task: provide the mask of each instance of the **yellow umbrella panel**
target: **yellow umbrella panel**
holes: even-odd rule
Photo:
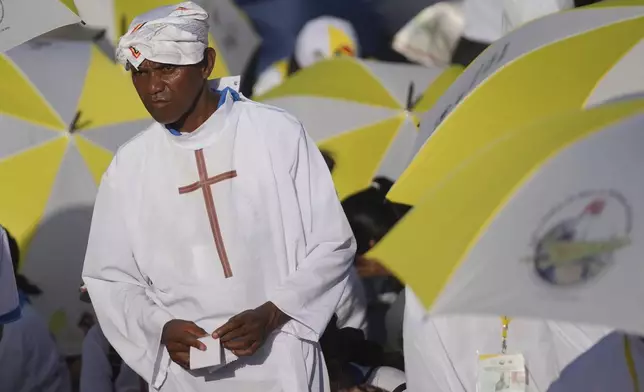
[[[498,41],[480,55],[444,94],[433,108],[422,117],[419,141],[415,147],[415,158],[396,183],[388,196],[393,201],[412,205],[418,202],[426,189],[430,188],[452,171],[484,150],[489,143],[513,129],[555,114],[598,104],[617,97],[644,91],[643,71],[640,65],[644,57],[644,33],[636,33],[644,31],[644,7],[609,7],[594,9],[582,9],[555,14],[531,22]]]
[[[257,100],[285,109],[300,119],[309,133],[322,149],[331,155],[336,164],[333,173],[335,184],[341,199],[368,186],[374,177],[378,175],[396,179],[408,164],[417,135],[417,116],[431,107],[441,94],[458,75],[462,68],[456,67],[445,70],[402,64],[393,64],[347,58],[337,58],[317,63],[300,71],[276,88],[257,98]]]
[[[52,322],[52,328],[66,351],[78,351],[83,334],[75,325],[86,308],[78,299],[79,281],[97,185],[119,146],[148,126],[151,120],[122,68],[114,64],[89,42],[29,41],[0,56],[0,140],[0,180],[5,190],[0,196],[0,221],[17,239],[23,251],[21,271],[41,287],[45,294],[34,303]]]
[[[609,104],[557,116],[514,131],[498,139],[484,151],[430,188],[420,202],[369,255],[382,261],[410,286],[432,313],[490,314],[552,319],[604,325],[640,333],[644,333],[644,309],[641,302],[644,266],[641,262],[644,232],[638,223],[644,218],[644,182],[640,181],[644,158],[641,152],[644,147],[644,99]]]

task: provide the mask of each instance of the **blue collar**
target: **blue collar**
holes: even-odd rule
[[[15,321],[21,318],[22,314],[22,308],[20,305],[10,312],[3,315],[0,315],[0,325],[2,325],[10,323]]]
[[[222,90],[217,90],[217,91],[220,95],[220,97],[217,108],[218,109],[225,103],[228,93],[230,93],[232,98],[233,98],[233,102],[235,102],[240,101],[240,97],[238,92],[229,87],[227,87]],[[171,134],[177,136],[181,136],[181,133],[177,130],[166,127]]]

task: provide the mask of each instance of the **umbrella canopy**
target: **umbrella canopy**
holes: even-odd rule
[[[388,196],[393,201],[412,205],[418,202],[424,192],[446,174],[485,148],[492,140],[517,127],[551,115],[594,105],[615,97],[644,91],[644,69],[640,66],[644,58],[644,7],[612,7],[593,9],[581,9],[554,14],[529,23],[499,40],[478,57],[421,120],[422,126],[416,146],[416,157],[394,186]]]
[[[93,206],[98,184],[114,153],[121,144],[145,128],[152,121],[139,99],[126,72],[111,62],[94,44],[83,42],[31,41],[5,53],[0,59],[0,93],[0,180],[4,190],[0,195],[0,223],[13,233],[23,250],[22,272],[43,289],[44,295],[34,303],[50,320],[50,324],[66,351],[78,349],[83,336],[76,324],[83,310],[89,308],[78,300],[78,289]]]
[[[460,67],[444,70],[404,64],[393,64],[344,58],[339,58],[321,62],[300,71],[276,88],[256,99],[285,109],[300,119],[314,140],[333,157],[336,164],[333,175],[340,199],[368,187],[374,177],[380,175],[395,179],[408,164],[417,132],[417,115],[427,111],[461,71]]]
[[[259,39],[246,17],[241,12],[230,0],[196,0],[195,3],[199,4],[210,14],[210,46],[216,49],[218,56],[213,76],[219,77],[234,74],[241,74],[259,44]],[[89,26],[105,29],[109,38],[116,44],[119,37],[126,33],[131,21],[137,16],[158,7],[177,4],[181,0],[75,0],[81,15]]]
[[[644,217],[644,184],[641,180],[641,169],[644,165],[644,99],[607,104],[590,109],[561,114],[501,136],[483,152],[445,177],[428,191],[423,199],[386,238],[392,247],[380,242],[370,255],[383,261],[410,286],[432,313],[494,314],[598,324],[643,334],[644,330],[641,277],[644,273],[641,255],[644,250],[644,231],[639,223]]]
[[[72,0],[0,0],[0,53],[4,52],[33,38],[59,27],[80,22],[80,19],[77,14],[78,12]]]

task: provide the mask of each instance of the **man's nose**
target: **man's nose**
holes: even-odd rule
[[[159,72],[152,72],[150,76],[149,83],[149,94],[153,95],[162,92],[165,88],[165,84]]]

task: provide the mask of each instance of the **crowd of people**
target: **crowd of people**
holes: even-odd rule
[[[79,300],[94,303],[96,314],[85,314],[77,325],[85,334],[81,355],[64,358],[46,322],[31,304],[31,298],[48,294],[20,273],[20,248],[8,229],[0,227],[0,274],[12,268],[18,293],[19,312],[0,316],[0,392],[114,392],[231,390],[283,390],[265,382],[259,368],[285,368],[293,374],[276,376],[296,390],[347,392],[481,391],[477,362],[484,354],[515,353],[525,360],[523,381],[507,380],[504,372],[489,391],[516,391],[514,381],[530,391],[640,391],[644,383],[644,340],[602,327],[550,321],[471,315],[431,317],[411,290],[368,252],[404,217],[411,207],[390,202],[386,196],[394,181],[378,176],[369,187],[338,202],[330,179],[335,167],[333,153],[317,150],[297,121],[281,111],[247,101],[231,88],[210,91],[205,84],[216,57],[203,35],[202,9],[184,2],[181,8],[156,10],[135,21],[119,48],[117,59],[132,69],[135,88],[157,124],[121,150],[102,181],[94,218]],[[273,87],[293,72],[335,52],[316,54],[299,41],[315,35],[316,24],[335,25],[351,38],[340,47],[343,54],[356,55],[360,52],[360,36],[348,21],[324,17],[305,24],[288,58],[285,72],[266,65],[258,71],[258,58],[250,67],[242,87],[250,95]],[[465,9],[466,25],[453,53],[452,62],[467,65],[501,32],[467,21],[468,15],[486,18],[495,12],[492,5],[474,1]],[[202,336],[209,334],[244,363],[218,377],[191,368],[188,353],[203,346]],[[239,177],[242,185],[222,185],[220,196],[227,208],[217,208],[202,196],[213,199],[208,187]],[[199,181],[185,187],[182,176],[194,169],[196,159]],[[234,316],[220,327],[198,312],[213,309],[215,322],[224,316]],[[235,221],[236,241],[218,227]],[[150,81],[157,72],[178,73],[172,77]],[[224,272],[211,265],[214,248]],[[230,170],[216,177],[208,177],[209,170]],[[153,28],[158,25],[174,26],[160,34]],[[234,136],[218,131],[234,124]],[[178,193],[169,181],[182,178]],[[189,256],[197,266],[179,264]],[[211,139],[224,144],[222,148],[209,145]],[[242,258],[258,265],[235,264]],[[231,197],[244,189],[241,201]],[[191,39],[175,31],[193,32]],[[259,128],[272,138],[254,133]],[[248,294],[250,285],[260,294]]]
[[[456,316],[428,318],[423,307],[411,291],[376,260],[370,259],[366,254],[403,216],[408,208],[388,202],[385,198],[392,181],[378,177],[370,187],[345,199],[342,205],[357,241],[357,250],[347,290],[320,339],[332,392],[385,391],[474,391],[476,373],[472,371],[478,353],[499,351],[501,340],[501,321],[499,317],[483,316]],[[23,316],[16,321],[5,324],[0,337],[0,378],[2,391],[85,392],[138,392],[151,390],[143,379],[126,364],[108,341],[93,315],[87,315],[78,323],[85,333],[81,357],[63,358],[45,321],[30,304],[30,297],[46,294],[20,273],[15,274]],[[516,320],[509,323],[508,346],[514,352],[523,353],[529,362],[529,391],[629,391],[644,367],[644,342],[638,337],[610,331],[606,328],[576,325],[545,320]],[[16,272],[19,266],[20,252],[13,235],[2,229],[3,258],[10,258]],[[86,289],[80,288],[79,300],[90,301]],[[332,159],[327,157],[327,162],[332,169]]]

